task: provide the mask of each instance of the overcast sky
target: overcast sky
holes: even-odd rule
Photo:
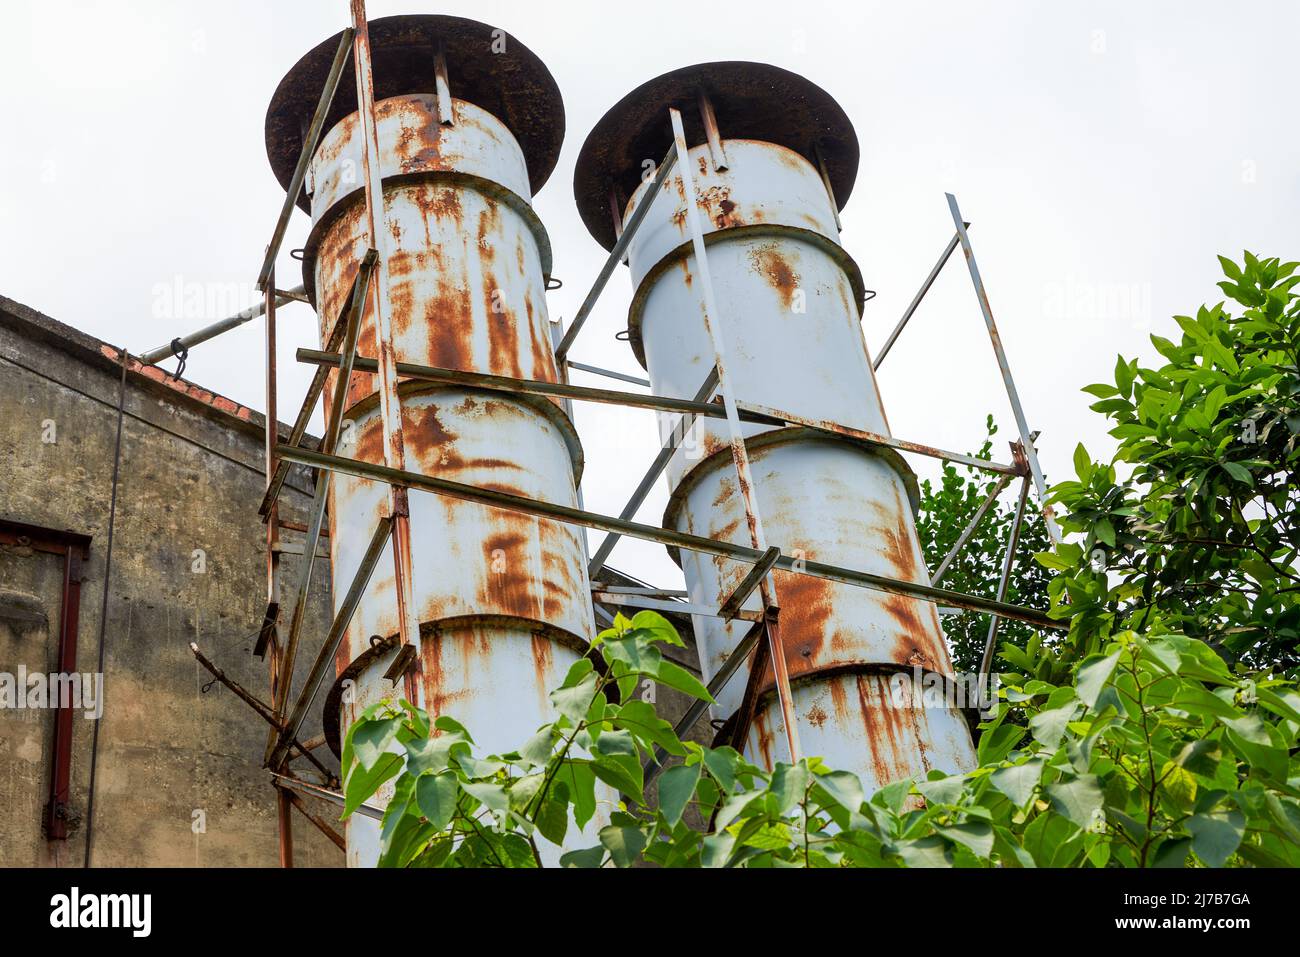
[[[1109,454],[1110,439],[1078,388],[1110,375],[1116,355],[1154,357],[1148,333],[1173,334],[1172,316],[1218,300],[1216,253],[1297,256],[1300,133],[1291,111],[1300,4],[1285,2],[875,3],[658,1],[638,4],[531,2],[370,2],[370,16],[443,11],[505,27],[544,59],[564,94],[568,133],[557,170],[535,201],[555,248],[555,273],[566,285],[549,297],[550,316],[571,318],[605,257],[582,226],[572,200],[572,165],[586,133],[613,102],[646,79],[693,62],[724,59],[762,60],[806,75],[836,97],[855,124],[863,153],[856,188],[844,214],[843,242],[879,295],[868,305],[863,328],[873,353],[881,344],[953,232],[943,192],[959,198],[1015,376],[1050,479],[1067,477],[1075,443]],[[283,196],[265,158],[262,119],[277,82],[303,53],[347,24],[347,0],[275,0],[271,2],[5,2],[5,51],[0,61],[0,292],[103,339],[141,352],[223,316],[181,311],[160,319],[161,289],[195,283],[220,291],[242,283],[241,307],[255,300],[253,282]],[[879,380],[891,424],[898,436],[965,451],[979,445],[985,413],[995,413],[1008,440],[1014,428],[964,263],[956,257],[882,367]],[[584,486],[588,508],[616,513],[659,442],[651,414],[580,404],[577,419],[588,462]],[[264,408],[260,321],[194,350],[185,375],[247,405]],[[632,373],[640,371],[628,346],[613,337],[624,326],[631,287],[619,271],[572,357]],[[296,409],[311,374],[292,360],[295,347],[318,344],[309,306],[281,309],[280,409]],[[613,564],[668,587],[681,579],[660,546],[623,541]],[[297,285],[300,267],[287,256],[306,236],[307,217],[296,212],[280,264],[280,286]],[[667,494],[661,487],[639,517],[658,523]],[[923,477],[935,469],[923,458],[913,463]]]

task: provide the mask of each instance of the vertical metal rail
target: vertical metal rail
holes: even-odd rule
[[[564,323],[562,318],[550,323],[549,331],[556,361],[558,378],[561,383],[569,384],[569,365],[567,354],[560,352],[560,344],[564,338]],[[573,403],[571,399],[565,397],[562,401],[565,414],[576,431],[576,422]],[[590,545],[588,531],[585,527],[580,530],[583,557],[585,562],[590,554]],[[585,509],[584,496],[580,477],[575,489],[575,500],[579,508]]]
[[[1040,502],[1042,514],[1050,537],[1055,544],[1061,543],[1061,534],[1047,500],[1048,496],[1044,478],[1031,435],[1004,349],[993,316],[990,304],[955,196],[947,192],[946,198],[968,266],[969,271],[1001,373]]]
[[[280,835],[279,852],[280,867],[290,869],[294,867],[293,852],[292,819],[292,807],[288,792],[283,788],[276,785],[278,830]]]
[[[371,247],[379,252],[372,284],[377,330],[380,385],[379,399],[385,447],[385,463],[389,468],[405,469],[405,453],[390,305],[387,249],[389,245],[387,233],[381,226],[385,219],[380,155],[374,109],[374,93],[370,43],[364,0],[349,0],[355,33],[353,62],[355,67],[358,107],[364,138],[363,161],[367,220]],[[392,682],[403,676],[417,659],[416,649],[419,633],[415,612],[412,582],[413,574],[408,498],[406,488],[391,486],[392,535],[399,625],[399,652],[385,677]],[[415,700],[413,686],[407,692]]]
[[[1013,523],[1009,532],[1007,546],[997,592],[997,601],[1004,601],[1009,584],[1010,575],[1013,567],[1024,516],[1029,489],[1029,479],[1027,475],[1022,481]],[[990,672],[995,641],[1001,618],[993,612],[981,660],[978,678],[982,682]]]
[[[274,703],[278,698],[283,677],[279,653],[278,630],[280,579],[280,553],[278,503],[272,505],[268,518],[266,534],[267,606],[259,647],[269,652],[268,663],[270,697]],[[265,460],[266,490],[270,488],[278,467],[277,445],[278,441],[277,380],[276,350],[277,346],[275,272],[273,263],[264,286],[265,304],[266,385],[265,438]],[[291,807],[284,791],[276,788],[279,861],[282,868],[293,868],[293,847]],[[275,730],[271,727],[268,731],[267,748],[275,742]]]
[[[125,348],[121,348],[118,355],[121,363],[114,458],[112,473],[104,569],[104,581],[101,599],[98,641],[97,673],[100,677],[99,698],[101,717],[93,725],[87,799],[84,868],[91,867],[94,832],[94,804],[100,730],[104,722],[105,681],[106,635],[118,494],[123,441],[124,408],[128,369],[130,358]]]
[[[283,720],[291,690],[297,649],[305,615],[317,550],[328,503],[331,474],[328,470],[322,469],[317,472],[310,520],[303,548],[297,596],[284,649],[279,694],[272,702],[277,720]],[[335,381],[326,433],[320,444],[321,451],[333,454],[341,429],[344,402],[351,378],[363,308],[368,292],[376,259],[373,249],[368,252],[359,265],[350,300],[341,319],[345,326],[341,350],[342,358]],[[274,738],[268,742],[266,756],[269,761],[274,745]]]
[[[693,253],[701,279],[703,320],[713,346],[714,360],[728,425],[731,450],[753,547],[766,550],[767,546],[733,386],[727,371],[725,338],[710,273],[681,114],[676,108],[670,108],[669,112],[673,133],[678,167],[682,180],[688,223],[692,239]],[[771,658],[787,741],[792,761],[800,760],[800,750],[787,665],[774,610],[778,605],[774,581],[771,576],[764,576],[760,589],[763,606],[767,610],[766,627]]]
[[[377,524],[370,542],[349,588],[342,600],[292,711],[278,734],[278,738],[267,765],[273,770],[281,766],[298,732],[345,635],[347,629],[391,534],[393,523],[391,517],[382,517]]]

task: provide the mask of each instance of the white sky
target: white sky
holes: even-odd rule
[[[863,160],[842,237],[878,296],[868,306],[864,329],[873,352],[882,343],[953,231],[943,192],[958,194],[1004,341],[1049,477],[1067,478],[1075,442],[1108,454],[1111,442],[1078,387],[1109,376],[1117,352],[1153,358],[1149,332],[1175,337],[1169,316],[1218,299],[1216,253],[1297,256],[1295,219],[1300,190],[1300,133],[1289,108],[1300,3],[986,3],[656,2],[622,8],[610,3],[458,2],[435,5],[371,0],[369,16],[442,11],[504,26],[550,67],[565,98],[568,134],[558,168],[535,204],[555,247],[555,273],[566,285],[548,299],[552,317],[572,317],[605,255],[582,226],[572,200],[572,165],[587,131],[613,102],[646,79],[690,63],[728,58],[767,61],[804,74],[835,95],[857,127]],[[141,352],[228,313],[155,318],[159,286],[243,284],[245,306],[283,196],[265,158],[262,119],[278,80],[304,52],[347,24],[347,0],[107,3],[5,0],[5,43],[0,65],[0,292],[103,339]],[[959,450],[975,448],[990,410],[1010,440],[1014,428],[965,267],[957,255],[881,369],[880,387],[896,435]],[[588,461],[585,491],[588,508],[615,514],[639,479],[659,440],[650,414],[580,404],[577,418]],[[260,321],[193,350],[186,376],[255,408],[264,408]],[[624,325],[631,288],[623,270],[612,280],[572,358],[639,373],[629,346],[612,338]],[[280,409],[296,410],[311,373],[292,359],[296,346],[317,344],[310,307],[295,304],[280,311]],[[624,541],[613,564],[671,588],[680,577],[660,546]],[[297,285],[300,268],[286,254],[305,239],[307,218],[296,212],[280,264],[280,286]],[[639,517],[658,523],[666,496],[661,486]],[[923,458],[913,463],[923,477],[935,469]]]

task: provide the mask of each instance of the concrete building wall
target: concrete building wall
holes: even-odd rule
[[[93,849],[93,865],[272,866],[277,863],[275,797],[261,762],[268,727],[197,664],[188,647],[191,640],[243,687],[267,699],[266,664],[251,653],[264,608],[264,526],[256,515],[263,488],[261,416],[187,382],[160,382],[161,371],[151,368],[128,374],[118,506],[105,635],[104,713],[100,724]],[[105,344],[0,297],[0,518],[93,536],[84,572],[77,654],[79,672],[96,671],[120,369]],[[74,825],[67,841],[45,841],[40,825],[49,785],[53,711],[0,710],[0,866],[80,865],[83,860],[93,720],[74,717],[71,800]],[[62,571],[60,558],[19,546],[0,547],[0,672],[55,671]],[[298,688],[329,622],[328,566],[319,564],[299,660]],[[338,866],[344,856],[295,811],[295,855],[298,866]],[[281,520],[305,522],[310,493],[305,475],[295,472],[282,499]],[[290,602],[299,558],[286,554],[281,564]],[[328,805],[312,805],[327,818],[338,816]],[[284,531],[285,543],[301,542],[302,534]],[[301,737],[320,731],[315,715]],[[327,766],[336,767],[326,748],[317,751]]]

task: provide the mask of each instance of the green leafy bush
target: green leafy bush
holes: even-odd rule
[[[656,645],[680,641],[666,620],[644,611],[597,639],[610,667],[603,676],[584,658],[551,696],[556,717],[515,752],[477,756],[470,732],[445,715],[433,720],[405,702],[375,704],[349,729],[344,754],[348,814],[396,775],[397,781],[383,818],[381,866],[540,867],[545,845],[556,846],[603,814],[593,845],[562,854],[560,864],[575,867],[657,865],[678,867],[989,866],[1179,865],[1191,857],[1212,867],[1231,862],[1300,866],[1300,812],[1292,751],[1300,733],[1300,697],[1289,682],[1241,680],[1202,642],[1173,635],[1149,640],[1127,632],[1078,667],[1073,684],[1057,687],[1035,680],[1001,688],[1001,696],[1025,709],[1028,727],[991,720],[982,727],[979,768],[969,774],[896,782],[866,798],[859,778],[810,758],[766,772],[729,748],[712,749],[678,739],[671,726],[631,692],[641,678],[670,685],[702,698],[708,693],[662,655]],[[647,799],[643,769],[657,747],[681,760],[658,775],[654,802]],[[690,828],[682,818],[688,804],[715,826],[709,835]],[[601,810],[599,781],[623,796]],[[624,704],[610,700],[618,687]]]

